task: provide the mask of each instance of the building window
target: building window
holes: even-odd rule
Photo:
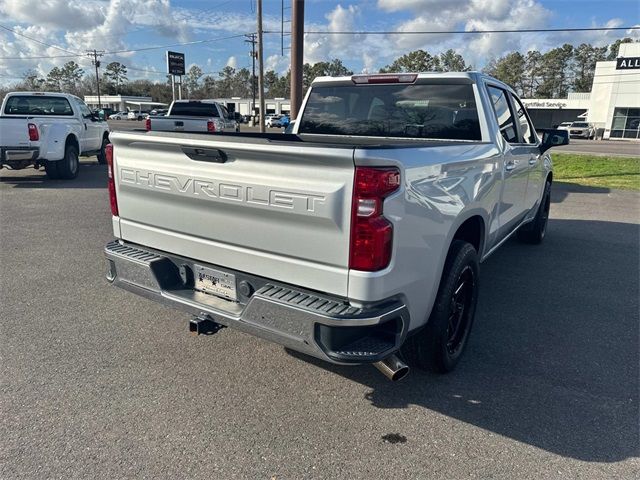
[[[640,108],[615,108],[614,113],[610,136],[611,138],[640,139]]]

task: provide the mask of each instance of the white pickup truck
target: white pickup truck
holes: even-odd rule
[[[12,92],[5,96],[0,112],[0,168],[7,167],[16,170],[33,166],[37,169],[44,165],[48,178],[59,179],[73,179],[79,174],[79,155],[86,156],[97,155],[99,163],[106,163],[105,147],[109,142],[109,128],[106,122],[94,115],[80,98],[69,94],[40,92]]]
[[[486,75],[469,73],[376,75],[315,79],[306,97],[292,134],[223,134],[212,136],[193,134],[116,132],[107,153],[114,241],[105,246],[110,283],[194,314],[191,331],[214,333],[224,324],[333,363],[348,364],[372,363],[394,381],[408,373],[407,363],[440,372],[451,371],[459,361],[467,343],[478,296],[479,264],[515,233],[525,243],[539,244],[545,236],[553,175],[549,147],[568,143],[567,131],[545,131],[540,140],[521,101],[510,87]]]
[[[166,116],[154,116],[146,118],[146,131],[166,131],[179,132],[202,133],[239,132],[239,125],[223,105],[213,100],[176,100],[171,104]]]

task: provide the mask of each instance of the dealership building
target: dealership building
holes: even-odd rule
[[[250,115],[252,111],[252,105],[254,105],[257,112],[259,109],[259,103],[257,99],[255,101],[250,98],[232,97],[230,98],[217,98],[216,101],[224,105],[229,112],[237,112],[241,115]],[[267,115],[272,114],[289,114],[291,109],[289,99],[281,98],[273,98],[271,99],[265,99],[265,111]]]
[[[522,99],[537,128],[551,128],[563,122],[574,121],[585,121],[603,130],[603,139],[622,140],[640,139],[640,43],[620,44],[619,55],[616,60],[597,62],[591,93],[570,93],[567,99]]]

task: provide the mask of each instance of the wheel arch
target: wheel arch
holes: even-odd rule
[[[65,151],[67,146],[71,144],[71,145],[75,146],[78,152],[79,155],[80,153],[80,145],[77,136],[73,133],[69,133],[71,134],[68,134],[65,140]]]
[[[458,220],[452,229],[453,233],[448,243],[447,252],[448,253],[454,240],[463,240],[471,244],[476,250],[479,257],[481,257],[486,243],[486,221],[483,215],[479,211],[471,212]]]

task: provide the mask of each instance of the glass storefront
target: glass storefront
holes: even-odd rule
[[[636,139],[640,138],[640,108],[626,108],[615,108],[613,120],[611,128],[610,138],[617,138]]]

